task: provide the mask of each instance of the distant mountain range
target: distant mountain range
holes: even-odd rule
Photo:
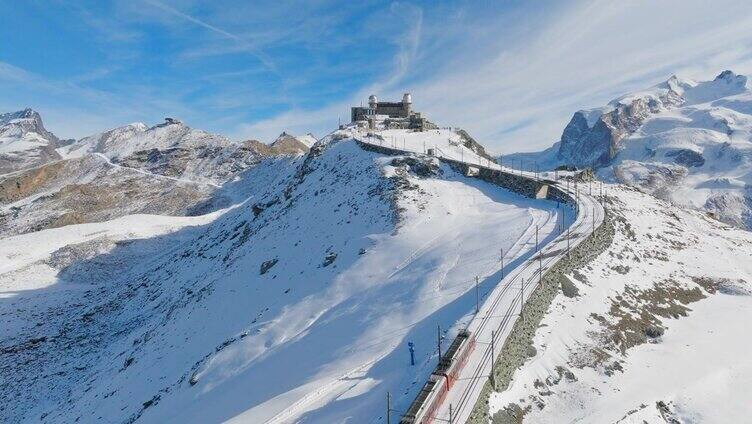
[[[752,229],[752,91],[746,76],[724,71],[711,81],[694,81],[673,76],[666,81],[653,87],[617,98],[603,107],[576,112],[564,130],[560,141],[544,152],[507,155],[502,158],[506,165],[514,167],[552,169],[558,166],[595,167],[602,178],[635,186],[649,193],[683,206],[707,210],[723,221]]]
[[[148,213],[174,215],[190,215],[207,212],[230,204],[228,196],[234,196],[219,187],[241,177],[245,171],[269,160],[275,161],[304,154],[316,140],[311,134],[297,137],[284,133],[269,145],[255,140],[233,142],[223,136],[191,128],[178,120],[167,117],[164,123],[150,127],[142,123],[131,124],[75,140],[61,140],[44,127],[40,114],[30,108],[22,111],[0,115],[0,230],[7,234],[14,234],[71,224],[106,220],[133,213]]]

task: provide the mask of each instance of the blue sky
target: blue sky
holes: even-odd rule
[[[727,67],[743,74],[752,71],[752,7],[745,1],[720,1],[707,5],[704,1],[620,2],[554,1],[458,2],[313,1],[287,2],[130,0],[126,1],[27,1],[4,7],[0,35],[0,112],[32,107],[40,111],[48,128],[62,137],[79,137],[135,121],[156,124],[166,116],[178,117],[194,127],[224,134],[234,140],[253,138],[268,141],[284,130],[321,135],[349,116],[348,105],[362,102],[371,91],[384,98],[413,92],[415,107],[442,125],[462,126],[498,153],[543,148],[557,140],[570,115],[577,109],[598,106],[621,93],[661,82],[674,73],[706,80]]]

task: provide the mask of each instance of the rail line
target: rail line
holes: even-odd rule
[[[509,324],[514,322],[513,318],[520,315],[513,312],[521,306],[541,281],[543,274],[563,257],[564,253],[574,248],[587,238],[604,219],[604,210],[595,197],[579,190],[576,184],[562,185],[559,180],[541,179],[537,173],[507,169],[486,159],[484,165],[481,157],[466,161],[453,155],[445,155],[441,149],[434,147],[434,153],[439,159],[464,165],[468,171],[472,168],[504,173],[559,190],[559,194],[575,207],[576,213],[575,220],[546,245],[538,248],[534,255],[514,269],[493,288],[475,316],[460,333],[468,342],[458,344],[458,350],[452,353],[462,360],[453,366],[453,357],[440,357],[439,364],[407,412],[402,417],[400,424],[428,424],[434,422],[462,423],[467,420],[490,373],[503,344],[511,329]],[[395,154],[418,153],[386,143],[377,136],[370,135],[364,139],[355,137],[360,143],[370,145]],[[441,372],[442,362],[445,368],[452,366],[452,375]],[[515,288],[520,290],[514,290],[510,300],[508,291]],[[475,349],[480,344],[486,345],[484,349]],[[494,343],[499,343],[499,349],[492,348]],[[592,231],[588,228],[592,220]],[[526,290],[530,286],[533,290]]]

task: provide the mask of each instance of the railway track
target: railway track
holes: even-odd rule
[[[433,422],[464,423],[468,418],[482,390],[504,342],[510,333],[515,318],[519,316],[515,312],[533,291],[545,272],[569,251],[587,238],[603,221],[604,211],[595,197],[580,191],[576,185],[562,183],[557,179],[543,181],[562,192],[576,208],[577,215],[568,228],[540,249],[531,257],[501,280],[489,294],[476,315],[461,333],[472,338],[472,352],[457,352],[462,358],[462,367],[454,372],[453,377],[445,376],[446,381],[442,384],[436,370],[431,375],[424,389],[429,386],[431,391],[446,390],[440,396],[422,393],[410,407],[411,412],[402,416],[401,424],[416,423],[428,424]],[[489,161],[484,164],[482,160],[462,161],[456,157],[438,158],[480,169],[502,172],[534,181],[538,184],[543,183],[538,174],[504,168]],[[371,137],[357,141],[399,154],[410,153],[423,153],[387,146]],[[416,405],[422,397],[423,402],[437,402],[438,404]],[[492,348],[491,334],[495,335],[493,342],[498,348]],[[435,149],[442,155],[441,149]]]

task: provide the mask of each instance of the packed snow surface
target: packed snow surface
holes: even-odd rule
[[[607,189],[611,198],[609,210],[616,230],[612,245],[595,260],[568,278],[576,289],[576,295],[560,295],[554,300],[534,339],[535,355],[515,374],[509,390],[492,395],[490,405],[492,414],[516,404],[527,423],[735,423],[748,421],[749,395],[743,388],[752,383],[752,341],[746,336],[752,305],[752,234],[730,227],[700,213],[682,211],[665,202],[632,190],[612,186]]]
[[[5,421],[90,422],[101,419],[110,422],[384,422],[384,393],[391,391],[395,408],[405,409],[436,363],[436,327],[440,324],[448,341],[475,309],[475,276],[483,278],[499,271],[499,249],[504,249],[508,268],[524,260],[534,248],[534,226],[558,221],[556,203],[528,199],[486,183],[464,177],[431,158],[418,158],[431,172],[417,173],[411,162],[362,150],[346,131],[325,139],[281,178],[270,172],[252,180],[254,196],[235,208],[214,215],[193,218],[129,217],[97,224],[75,225],[0,240],[2,256],[0,318],[3,322],[0,395],[5,401],[0,414]],[[407,132],[389,133],[415,145],[432,144],[463,152],[446,132],[427,137]],[[415,342],[417,366],[409,366],[408,341]],[[482,295],[493,288],[482,284]]]

